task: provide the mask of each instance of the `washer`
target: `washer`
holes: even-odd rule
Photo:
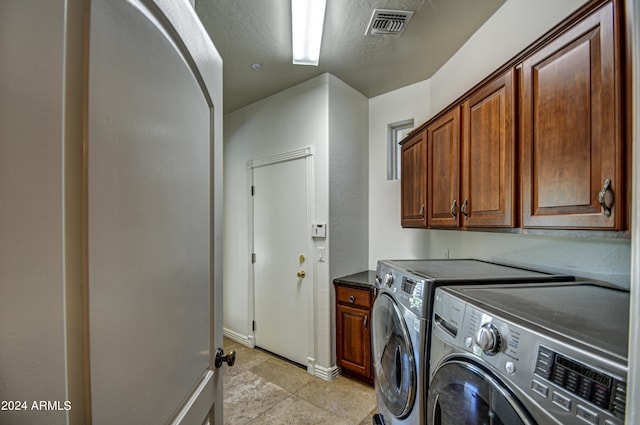
[[[480,424],[535,425],[622,425],[624,421],[626,392],[629,302],[628,292],[587,282],[571,285],[554,284],[477,286],[456,286],[436,289],[433,311],[430,380],[427,410],[427,425]]]
[[[376,282],[378,293],[372,312],[372,351],[374,367],[376,394],[379,413],[373,420],[373,424],[400,425],[423,425],[425,420],[425,408],[427,389],[428,342],[433,292],[439,285],[462,284],[493,284],[501,282],[541,282],[574,280],[570,276],[546,273],[470,259],[448,260],[382,260],[378,262]]]

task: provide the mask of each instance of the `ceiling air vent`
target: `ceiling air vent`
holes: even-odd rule
[[[364,35],[389,35],[400,36],[403,32],[408,22],[414,13],[413,11],[380,9],[374,9],[373,13],[366,31]]]

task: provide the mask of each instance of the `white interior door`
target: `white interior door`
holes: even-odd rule
[[[218,226],[219,194],[216,167],[221,140],[214,138],[215,110],[213,88],[207,78],[221,70],[212,65],[218,55],[209,39],[202,35],[187,2],[96,0],[91,3],[88,104],[88,271],[91,411],[93,424],[203,424],[212,413],[221,422],[221,379],[212,362],[216,344],[221,341],[220,325],[215,318],[220,302],[215,295],[219,261]],[[198,53],[191,51],[193,40],[201,40]]]
[[[305,157],[260,167],[253,170],[254,193],[254,251],[255,255],[254,274],[255,345],[303,365],[307,365],[308,329],[308,315],[313,313],[308,310],[308,292],[312,284],[311,275],[313,262],[307,254],[310,236],[307,217],[307,182]]]

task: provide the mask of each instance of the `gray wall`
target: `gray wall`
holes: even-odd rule
[[[64,169],[62,160],[65,152],[65,105],[62,100],[65,93],[64,51],[65,45],[65,1],[14,0],[0,2],[0,26],[2,30],[2,65],[0,72],[0,218],[0,400],[27,400],[30,408],[33,400],[65,400],[69,399],[67,380],[68,354],[73,356],[74,350],[67,353],[68,331],[65,322],[65,293],[74,275],[65,263],[65,249],[73,242],[67,238],[74,230],[65,226]],[[65,424],[69,415],[67,411],[42,412],[29,410],[20,412],[0,411],[0,421],[4,424],[42,423]],[[72,63],[67,63],[67,71],[72,73]]]
[[[329,87],[329,229],[331,233],[330,272],[330,279],[366,270],[368,262],[368,141],[367,135],[368,119],[368,103],[367,99],[337,78],[331,77]]]

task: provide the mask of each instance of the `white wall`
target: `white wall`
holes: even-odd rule
[[[517,54],[584,3],[584,0],[531,2],[526,0],[508,0],[430,80],[370,99],[369,106],[369,171],[370,221],[369,267],[374,269],[378,258],[442,258],[443,249],[448,249],[452,258],[471,257],[555,270],[612,282],[624,287],[629,287],[630,245],[629,240],[598,239],[432,230],[400,229],[400,182],[386,180],[386,124],[413,117],[417,126],[433,116],[492,72]]]
[[[335,278],[366,270],[368,263],[368,104],[367,98],[337,78],[330,75],[329,80],[329,199],[329,231],[332,240],[329,247],[330,283]],[[321,298],[330,308],[324,312],[329,316],[322,319],[328,322],[328,329],[333,332],[317,337],[330,341],[331,365],[335,364],[335,306],[333,294],[333,285],[329,285],[328,290]]]
[[[387,258],[419,258],[425,255],[422,246],[425,232],[417,229],[401,229],[400,224],[400,208],[401,204],[400,187],[400,180],[387,180],[387,125],[413,118],[416,126],[426,121],[430,106],[431,81],[426,80],[371,99],[369,105],[369,269],[375,270],[377,260]]]
[[[313,156],[316,204],[315,209],[315,221],[328,223],[327,186],[328,182],[327,109],[327,77],[324,75],[291,88],[225,116],[224,157],[224,284],[224,325],[226,329],[247,337],[250,333],[249,319],[253,306],[249,304],[250,256],[251,199],[249,193],[250,184],[247,161],[274,155],[309,146],[315,148]],[[327,276],[328,270],[325,263],[318,265],[317,278],[322,275]]]
[[[433,88],[431,96],[432,108],[431,116],[436,114],[454,100],[513,57],[587,1],[588,0],[541,0],[533,2],[529,0],[507,0],[490,18],[459,50],[451,59],[441,67],[431,79]]]
[[[226,334],[251,344],[252,332],[249,326],[253,316],[253,295],[251,291],[250,239],[251,234],[248,160],[266,157],[309,146],[313,146],[313,222],[329,224],[327,239],[313,239],[313,259],[315,338],[315,359],[317,365],[328,370],[335,366],[333,296],[332,278],[367,268],[367,148],[367,99],[332,75],[324,74],[227,115],[225,119],[225,143],[224,304],[224,323]],[[317,250],[321,247],[325,248],[325,262],[318,261]]]

